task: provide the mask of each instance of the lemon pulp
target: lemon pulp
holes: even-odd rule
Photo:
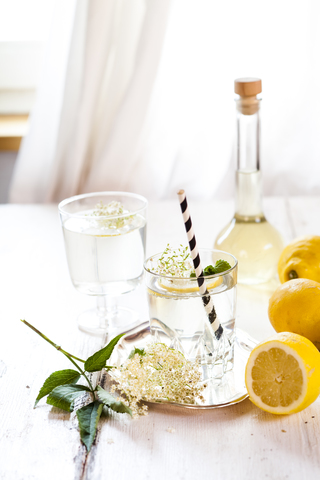
[[[288,407],[301,396],[303,387],[303,374],[298,362],[291,354],[287,354],[281,348],[271,348],[270,350],[259,353],[254,363],[252,370],[252,387],[255,394],[260,397],[263,403],[271,407]]]

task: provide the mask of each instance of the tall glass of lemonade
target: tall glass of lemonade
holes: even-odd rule
[[[74,286],[79,292],[97,297],[97,308],[80,314],[78,318],[78,325],[81,330],[97,334],[106,333],[109,324],[113,329],[132,323],[137,319],[137,315],[129,309],[117,307],[115,297],[132,291],[138,286],[142,278],[145,253],[147,210],[147,202],[144,197],[132,193],[122,192],[98,192],[71,197],[59,203],[59,209],[65,244],[66,253],[70,276]]]

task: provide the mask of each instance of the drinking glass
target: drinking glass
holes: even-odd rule
[[[93,334],[102,334],[107,332],[110,325],[111,330],[131,324],[138,319],[137,313],[128,308],[117,306],[115,297],[132,291],[141,283],[145,253],[147,210],[147,200],[140,195],[124,192],[98,192],[75,196],[62,201],[59,205],[59,209],[70,276],[74,286],[78,291],[97,298],[97,305],[96,309],[85,311],[78,316],[78,325],[81,330]],[[122,212],[111,207],[119,204],[124,207]],[[106,209],[110,204],[111,208],[106,214]],[[112,205],[111,202],[120,202]]]
[[[234,352],[236,301],[237,271],[238,262],[234,256],[223,251],[208,249],[199,249],[202,266],[215,265],[217,260],[225,260],[232,266],[228,271],[205,277],[206,286],[209,294],[212,298],[217,317],[223,327],[225,339],[225,346],[222,354],[217,355],[213,348],[218,344],[206,313],[197,283],[196,278],[175,277],[159,274],[154,271],[162,254],[157,254],[147,259],[144,265],[149,308],[150,324],[151,333],[155,341],[166,343],[169,347],[179,349],[187,359],[194,361],[199,360],[203,368],[204,377],[217,377],[232,369],[234,362]]]

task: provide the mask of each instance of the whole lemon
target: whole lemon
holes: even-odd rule
[[[320,236],[305,236],[295,240],[286,246],[281,255],[278,264],[278,271],[280,282],[282,283],[295,278],[306,278],[320,282]]]
[[[276,332],[292,332],[303,336],[310,340],[320,350],[320,283],[307,279],[302,278],[289,281],[279,286],[270,298],[269,303],[268,313],[270,321]]]

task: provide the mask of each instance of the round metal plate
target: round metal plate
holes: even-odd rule
[[[251,351],[258,343],[247,334],[247,333],[237,328],[236,331],[234,361],[234,366],[233,370],[226,373],[222,380],[218,379],[213,379],[206,382],[207,386],[203,392],[204,402],[199,400],[194,404],[184,404],[165,401],[158,402],[145,402],[147,403],[172,405],[178,407],[192,409],[209,409],[225,407],[241,402],[248,397],[248,395],[245,384],[245,369],[247,361]],[[148,321],[133,329],[124,336],[115,348],[109,362],[110,365],[120,366],[128,357],[130,353],[135,347],[141,349],[145,347],[152,339]],[[108,372],[112,378],[116,378],[116,370]]]

